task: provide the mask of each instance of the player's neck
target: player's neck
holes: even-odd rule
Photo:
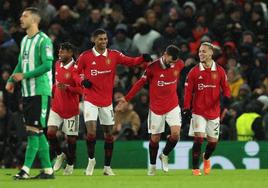
[[[213,60],[209,60],[207,61],[202,63],[205,69],[206,68],[211,68],[212,66]]]
[[[31,38],[39,32],[39,30],[37,26],[36,25],[32,25],[31,27],[26,30],[27,35],[30,39]]]

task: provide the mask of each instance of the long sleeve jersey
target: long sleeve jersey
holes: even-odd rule
[[[185,84],[184,105],[184,109],[188,109],[192,108],[192,113],[203,116],[208,119],[215,119],[220,116],[220,94],[222,90],[223,95],[230,98],[230,90],[225,71],[222,67],[213,62],[212,67],[207,69],[205,69],[201,63],[192,68],[187,77]]]
[[[93,46],[92,50],[88,50],[81,54],[77,61],[78,67],[77,69],[76,82],[80,84],[83,79],[88,79],[92,83],[92,87],[88,89],[89,88],[84,88],[83,95],[84,93],[84,101],[88,101],[97,106],[102,107],[111,105],[112,101],[112,95],[116,70],[116,64],[123,64],[128,66],[132,66],[137,65],[143,62],[144,60],[142,56],[134,58],[126,56],[123,54],[115,50],[106,49],[106,50],[103,54],[99,54]],[[80,76],[78,75],[84,75],[84,78]]]
[[[184,66],[183,62],[180,60],[174,64],[170,68],[166,68],[161,57],[147,67],[145,72],[141,78],[141,79],[136,82],[128,93],[125,97],[127,101],[131,100],[135,95],[144,85],[148,80],[149,84],[150,108],[153,112],[157,114],[162,115],[170,111],[178,105],[179,103],[177,92],[178,79],[181,71]]]
[[[64,66],[63,66],[61,62],[57,61],[55,66],[55,83],[53,86],[53,95],[52,106],[52,110],[59,114],[62,118],[69,118],[71,117],[79,114],[79,100],[80,96],[82,93],[82,88],[80,85],[76,84],[75,79],[74,81],[73,76],[75,69],[75,62],[73,61]],[[60,83],[66,85],[66,90],[60,89],[56,85]]]
[[[40,95],[44,95],[51,96],[52,78],[52,70],[51,72],[53,57],[53,46],[50,38],[44,33],[40,31],[30,38],[26,35],[22,40],[20,47],[21,47],[19,56],[18,57],[18,63],[14,69],[13,73],[24,73],[24,78],[21,82],[21,86],[22,96],[25,97]],[[14,82],[13,78],[10,77],[9,82]]]

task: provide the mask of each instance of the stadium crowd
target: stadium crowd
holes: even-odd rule
[[[222,106],[229,106],[222,110],[220,140],[268,140],[268,22],[267,1],[257,0],[179,0],[49,0],[24,0],[20,1],[0,0],[0,70],[1,74],[0,83],[0,164],[4,167],[20,166],[23,160],[26,140],[26,133],[24,129],[22,118],[22,104],[19,84],[17,85],[14,94],[8,93],[5,89],[6,82],[17,63],[20,42],[25,34],[20,27],[19,18],[23,9],[30,6],[35,6],[42,10],[42,18],[41,29],[52,39],[54,47],[54,56],[57,60],[57,53],[60,43],[68,41],[75,45],[77,50],[75,55],[76,59],[81,52],[92,47],[91,33],[98,28],[103,28],[109,33],[109,48],[118,50],[129,56],[135,56],[149,52],[153,58],[158,58],[168,45],[173,44],[177,46],[182,50],[181,57],[185,64],[178,87],[178,91],[181,107],[183,103],[183,90],[186,77],[191,68],[198,63],[198,48],[202,42],[211,42],[217,49],[214,55],[214,60],[226,70],[232,98],[230,103]],[[116,112],[114,134],[117,139],[125,140],[140,139],[148,139],[147,128],[147,118],[149,109],[148,85],[139,94],[122,112]],[[129,68],[118,66],[114,87],[114,106],[117,99],[123,96],[141,76],[143,69],[138,67]],[[251,135],[248,139],[239,134],[241,124],[250,127]],[[189,140],[188,133],[189,125],[182,123],[181,140]],[[81,114],[80,123],[79,138],[85,138],[85,128],[83,118]],[[101,132],[97,130],[97,139],[103,139]]]

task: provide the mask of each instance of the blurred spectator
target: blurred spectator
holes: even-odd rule
[[[115,29],[115,35],[112,39],[112,46],[111,44],[110,48],[113,49],[120,51],[126,55],[133,56],[139,55],[138,54],[138,49],[135,49],[135,47],[132,47],[132,40],[128,37],[127,36],[128,31],[127,29],[127,25],[123,24],[118,24]]]
[[[41,13],[42,18],[42,22],[44,25],[47,31],[47,28],[52,20],[53,20],[57,13],[56,8],[48,1],[50,0],[36,0],[34,4],[32,5],[38,8],[40,9],[38,10],[42,10]]]
[[[89,11],[87,16],[83,23],[82,23],[78,26],[78,30],[81,30],[83,32],[84,36],[90,37],[91,33],[97,29],[102,27],[103,26],[103,22],[100,9],[96,8],[93,8],[93,9]]]
[[[231,92],[231,96],[234,98],[236,98],[238,96],[239,90],[242,84],[244,84],[244,81],[238,69],[236,68],[229,68],[227,72],[228,84],[229,82]]]
[[[240,5],[234,3],[230,3],[232,4],[228,5],[226,13],[227,14],[225,32],[225,38],[229,38],[234,41],[238,43],[239,37],[244,29],[245,29],[245,26],[241,19],[242,15],[241,9]]]
[[[236,124],[237,140],[240,141],[260,140],[264,140],[265,139],[265,135],[263,121],[261,112],[263,107],[263,104],[257,100],[253,100],[248,104],[246,106],[246,111],[242,115],[237,118]]]
[[[140,120],[139,116],[133,109],[133,105],[130,103],[129,102],[127,106],[126,104],[123,110],[119,112],[115,112],[115,125],[113,130],[113,134],[115,139],[131,140],[137,138],[138,138],[138,132],[140,128]]]
[[[78,22],[80,24],[85,22],[85,20],[89,12],[92,7],[88,0],[77,0],[76,5],[75,4],[73,11],[80,15],[79,16],[77,23]]]
[[[114,33],[114,29],[115,30],[117,25],[119,24],[123,24],[125,25],[126,23],[125,18],[123,14],[123,10],[122,10],[121,6],[117,5],[114,5],[111,10],[111,13],[109,13],[104,21],[106,26],[105,25],[106,30],[110,32],[110,33]]]
[[[149,9],[145,12],[145,16],[144,16],[149,26],[153,29],[159,32],[160,32],[160,26],[161,26],[159,18],[157,16],[155,11],[151,9]]]
[[[182,37],[177,33],[176,24],[175,22],[169,21],[164,25],[162,33],[164,34],[155,40],[153,44],[153,50],[155,54],[159,57],[164,51],[166,47],[172,44],[176,46],[180,46],[179,45],[182,40]]]
[[[0,24],[0,53],[1,51],[0,60],[0,65],[7,64],[9,64],[13,70],[16,65],[17,63],[18,52],[19,54],[19,48],[15,40],[10,36],[8,32],[4,31],[3,26],[2,28]]]
[[[145,19],[141,17],[137,19],[135,24],[133,26],[137,31],[133,38],[133,42],[132,44],[133,48],[137,48],[138,49],[140,54],[147,53],[151,54],[154,41],[161,36],[160,33],[154,30],[150,27]]]
[[[183,9],[184,21],[185,21],[187,25],[186,27],[191,31],[195,24],[194,22],[195,20],[196,7],[194,2],[190,1],[186,1],[183,5]]]
[[[123,0],[124,2],[123,4],[122,2],[125,18],[126,16],[126,21],[130,24],[132,24],[139,18],[143,16],[147,8],[147,5],[146,0]]]
[[[209,30],[208,29],[206,26],[199,24],[197,24],[197,26],[196,24],[192,30],[192,33],[193,41],[189,43],[189,46],[191,54],[196,55],[197,55],[197,53],[201,43],[201,39],[203,35],[207,34]]]

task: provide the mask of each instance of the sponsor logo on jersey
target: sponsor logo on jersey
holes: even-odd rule
[[[212,73],[211,76],[212,79],[215,80],[217,79],[217,73]]]
[[[107,58],[106,59],[106,64],[109,65],[111,64],[111,59]]]
[[[64,75],[65,79],[70,79],[71,75],[70,72],[66,72]]]
[[[96,65],[96,62],[94,61],[93,60],[92,65]]]
[[[199,79],[203,79],[203,77],[201,75],[197,78]]]
[[[161,73],[160,78],[163,78],[165,76],[162,74]]]
[[[176,84],[177,82],[177,80],[173,80],[175,81],[167,82],[163,81],[159,81],[157,82],[157,86],[162,87],[167,85]]]
[[[210,84],[206,85],[201,83],[199,84],[198,85],[198,90],[202,90],[206,88],[216,88],[216,85],[208,85]]]
[[[179,71],[175,70],[174,69],[173,75],[176,77],[178,77],[179,73]]]
[[[99,70],[90,70],[92,76],[96,76],[102,74],[108,74],[112,72],[111,70],[97,71]]]

